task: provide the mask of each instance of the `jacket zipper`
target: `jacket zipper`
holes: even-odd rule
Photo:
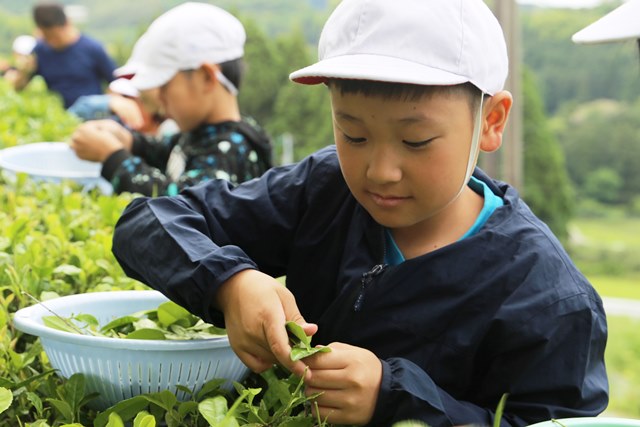
[[[365,289],[369,283],[371,283],[374,278],[382,273],[386,269],[387,265],[383,264],[377,264],[369,271],[362,274],[360,290],[354,304],[353,308],[354,312],[360,312],[362,308],[364,300]]]

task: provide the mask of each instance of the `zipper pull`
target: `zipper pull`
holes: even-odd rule
[[[353,307],[354,312],[358,312],[361,311],[364,300],[365,288],[373,279],[375,277],[379,275],[386,269],[387,265],[383,264],[379,264],[374,266],[371,270],[362,274],[360,290]]]

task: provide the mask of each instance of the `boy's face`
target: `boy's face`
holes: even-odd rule
[[[452,206],[462,186],[466,171],[474,125],[468,99],[460,95],[435,94],[423,97],[417,101],[393,99],[357,94],[342,94],[334,87],[331,92],[335,139],[342,172],[353,195],[379,224],[394,229],[429,227],[430,219],[447,207]]]
[[[191,71],[180,71],[168,82],[159,88],[149,90],[141,91],[141,99],[145,107],[151,114],[173,119],[179,127],[181,131],[186,132],[193,130],[205,121],[207,116],[206,112],[202,77],[199,70]]]

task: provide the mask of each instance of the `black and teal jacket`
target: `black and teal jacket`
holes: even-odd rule
[[[236,184],[261,176],[272,164],[272,149],[270,139],[262,129],[252,120],[246,118],[239,122],[230,121],[219,123],[202,125],[191,132],[183,132],[164,138],[156,138],[133,131],[134,138],[131,152],[122,149],[112,154],[103,164],[101,175],[111,183],[115,193],[130,192],[149,196],[162,195],[174,195],[186,187],[211,179],[223,179]]]

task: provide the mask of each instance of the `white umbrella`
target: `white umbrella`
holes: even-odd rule
[[[640,39],[640,0],[630,0],[620,6],[601,18],[573,35],[572,39],[575,43],[588,44],[622,41],[632,39]]]

